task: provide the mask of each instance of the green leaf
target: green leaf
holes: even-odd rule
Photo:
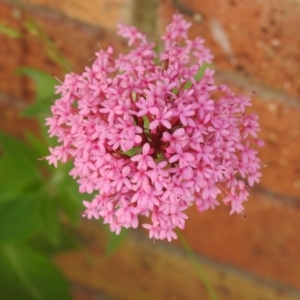
[[[25,117],[32,117],[40,115],[45,116],[50,113],[50,107],[53,103],[54,98],[55,100],[55,95],[51,95],[50,97],[43,99],[38,99],[34,102],[28,106],[22,111],[22,115]]]
[[[34,199],[24,198],[17,198],[9,200],[0,202],[0,243],[7,243],[27,236],[35,231],[37,227],[37,203]]]
[[[59,245],[60,241],[60,226],[59,211],[59,207],[57,201],[53,198],[48,197],[50,196],[43,194],[45,195],[41,195],[41,197],[39,200],[38,214],[39,222],[39,226],[42,230],[44,234],[49,241],[52,245],[57,247]]]
[[[59,238],[60,242],[58,246],[55,246],[51,243],[49,241],[42,232],[38,233],[26,240],[26,244],[32,249],[36,251],[42,252],[43,254],[52,255],[58,254],[64,251],[71,251],[83,246],[78,234],[73,227],[68,226],[65,224],[61,223],[59,234]]]
[[[78,185],[76,181],[68,174],[72,167],[71,161],[66,164],[62,164],[59,168],[55,169],[53,168],[49,182],[55,192],[55,196],[60,206],[73,224],[73,225],[77,225],[82,212],[84,208],[82,202],[83,199],[89,201],[93,199],[95,194],[79,193],[78,189]]]
[[[45,155],[48,151],[48,147],[46,146],[45,142],[41,141],[41,139],[37,137],[32,133],[30,132],[26,132],[25,134],[27,142],[31,149],[32,150],[34,151],[34,155],[37,157],[41,157]],[[48,163],[47,164],[48,166]]]
[[[142,148],[140,147],[134,147],[129,150],[125,152],[123,152],[121,153],[130,157],[134,156],[135,155],[139,152],[140,152]]]
[[[39,70],[27,67],[23,67],[18,69],[16,73],[27,76],[34,80],[36,89],[36,100],[39,101],[44,101],[48,104],[50,100],[55,98],[54,91],[54,86],[58,84],[57,80],[47,73]],[[35,111],[32,107],[31,110],[29,108],[29,112]]]
[[[3,275],[0,278],[0,299],[19,300],[51,300],[56,299],[71,300],[72,298],[70,294],[69,284],[57,268],[48,257],[40,253],[34,251],[28,248],[22,247],[5,246],[5,247],[0,248],[0,268]]]
[[[74,179],[68,174],[71,167],[68,163],[69,166],[63,165],[62,171],[64,172],[64,176],[61,182],[57,188],[58,193],[57,198],[65,214],[66,214],[73,225],[78,225],[78,221],[80,220],[84,207],[82,203],[83,200],[90,201],[95,197],[95,193],[90,194],[84,193],[79,193],[78,188],[78,184],[75,179]],[[68,167],[65,170],[64,167]]]
[[[0,33],[4,34],[5,35],[10,38],[17,39],[15,38],[19,38],[23,35],[22,34],[21,32],[14,29],[6,25],[1,22],[0,25]]]
[[[82,202],[83,199],[88,200],[84,195],[78,193],[78,186],[76,182],[74,181],[75,185],[73,189],[69,188],[66,188],[65,192],[63,192],[57,196],[60,202],[61,207],[66,215],[70,221],[74,226],[78,225],[82,213],[84,209]]]
[[[109,232],[109,240],[108,240],[104,254],[107,256],[111,255],[117,250],[120,245],[125,239],[129,231],[123,228],[122,229],[119,235],[117,235],[114,233],[110,231]]]
[[[0,180],[1,184],[0,193],[0,202],[8,198],[12,198],[18,195],[23,195],[22,190],[31,182],[31,178],[25,177],[26,173],[21,171],[16,165],[15,167],[14,162],[10,157],[4,156],[6,157],[0,157]],[[11,178],[16,178],[12,181]]]
[[[23,143],[19,140],[0,131],[0,146],[4,152],[5,156],[9,157],[11,160],[11,165],[18,169],[21,172],[26,173],[28,177],[40,178],[40,173],[38,169],[38,162],[37,158],[33,155],[31,150]]]

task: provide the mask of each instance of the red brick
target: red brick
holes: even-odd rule
[[[46,35],[55,43],[60,53],[70,62],[72,71],[81,72],[84,70],[84,66],[91,64],[91,60],[95,57],[94,53],[99,50],[99,46],[104,49],[110,45],[114,47],[116,53],[125,46],[124,42],[117,38],[115,34],[108,31],[93,27],[65,18],[63,15],[53,12],[35,8],[32,8],[27,11]],[[59,65],[51,60],[47,52],[49,48],[45,47],[43,42],[40,37],[34,36],[27,31],[22,39],[12,40],[0,34],[0,64],[2,68],[0,75],[0,90],[11,94],[20,98],[33,99],[33,85],[31,81],[25,80],[14,73],[16,69],[23,66],[27,66],[48,72],[50,74],[54,74],[61,79],[64,71],[69,71],[69,69],[62,70]],[[8,24],[15,24],[13,28],[22,28],[22,18],[15,19],[13,12],[17,7],[4,3],[1,6],[0,18],[3,15]]]
[[[263,82],[294,95],[300,95],[299,64],[300,56],[299,52],[300,44],[300,5],[300,1],[278,0],[253,1],[219,0],[204,1],[190,0],[163,0],[161,6],[159,18],[163,26],[171,19],[171,15],[176,11],[183,13],[188,19],[194,23],[190,31],[190,36],[194,37],[200,35],[206,39],[206,45],[210,47],[215,55],[215,64],[227,70],[234,70],[238,73],[253,77],[259,82]]]
[[[265,102],[255,101],[254,104],[254,109],[259,113],[262,129],[261,136],[266,143],[265,147],[259,149],[263,167],[262,172],[261,185],[265,188],[274,192],[298,198],[300,201],[300,163],[299,156],[300,134],[300,107],[298,106],[287,105],[276,101]]]
[[[23,59],[23,45],[21,39],[13,39],[1,33],[0,34],[0,91],[6,93],[10,93],[18,97],[20,97],[24,91],[22,87],[22,78],[14,73],[17,68],[23,64],[22,57]],[[0,8],[0,19],[3,24],[15,30],[20,32],[21,28],[20,23],[18,16],[18,11],[15,7],[8,5],[3,4],[2,5],[0,1],[1,10]]]
[[[52,9],[63,13],[67,16],[96,26],[104,27],[108,29],[115,30],[117,23],[127,23],[130,17],[131,0],[100,0],[102,1],[94,0],[85,1],[77,0],[67,0],[63,1],[57,0],[26,0],[23,2],[39,5],[43,7]]]
[[[101,291],[114,299],[131,300],[176,299],[180,300],[209,299],[207,294],[195,272],[195,268],[185,256],[171,246],[161,242],[155,244],[141,236],[129,236],[114,255],[107,257],[103,255],[106,239],[100,225],[90,221],[83,224],[82,233],[87,241],[85,251],[75,251],[57,256],[56,261],[62,270],[73,283],[85,286],[89,289]],[[215,290],[219,300],[230,300],[234,299],[247,300],[251,299],[272,300],[297,300],[297,294],[281,285],[271,285],[258,278],[252,278],[237,271],[227,269],[204,260],[200,261],[205,273]]]
[[[285,203],[285,199],[276,198],[257,192],[253,190],[245,210],[248,219],[244,219],[241,215],[235,215],[229,216],[229,209],[223,205],[212,211],[207,211],[201,214],[195,209],[190,210],[184,233],[191,246],[195,251],[220,262],[232,265],[267,279],[281,282],[293,287],[300,289],[300,238],[299,234],[300,222],[300,206],[293,203]]]
[[[98,292],[97,291],[88,289],[85,287],[75,285],[73,286],[72,287],[72,294],[76,300],[110,300],[112,298],[103,295]]]

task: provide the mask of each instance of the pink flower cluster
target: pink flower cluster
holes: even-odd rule
[[[93,64],[80,75],[72,73],[66,75],[64,82],[57,88],[57,93],[61,94],[61,98],[55,101],[51,109],[53,116],[46,119],[50,135],[58,137],[59,146],[50,149],[51,155],[47,156],[49,163],[57,166],[57,161],[64,163],[71,159],[75,165],[70,174],[79,183],[79,192],[96,193],[92,202],[82,201],[86,208],[83,216],[90,218],[103,218],[105,223],[110,224],[111,230],[119,234],[122,227],[138,228],[139,216],[147,216],[150,224],[143,224],[144,228],[148,229],[150,238],[171,240],[178,238],[173,230],[177,227],[184,229],[187,216],[184,211],[194,203],[200,212],[219,205],[219,199],[231,207],[230,213],[243,213],[243,203],[249,195],[249,188],[260,179],[260,161],[257,157],[257,151],[250,147],[252,143],[260,146],[264,143],[256,137],[259,129],[257,114],[245,114],[245,107],[251,105],[249,96],[235,95],[226,85],[216,86],[213,76],[215,71],[207,67],[200,81],[194,78],[203,64],[211,62],[212,56],[209,50],[203,46],[202,38],[188,39],[187,30],[191,25],[183,19],[181,15],[175,14],[163,37],[164,50],[157,56],[154,50],[154,44],[147,42],[146,37],[133,26],[119,26],[118,34],[128,39],[132,50],[114,59],[112,47],[97,52]]]

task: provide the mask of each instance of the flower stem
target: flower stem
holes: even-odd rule
[[[194,252],[192,250],[183,234],[179,231],[177,233],[179,240],[185,251],[191,262],[192,262],[195,269],[199,278],[204,286],[211,300],[218,300],[214,290],[206,276],[204,271],[202,267],[196,257]]]

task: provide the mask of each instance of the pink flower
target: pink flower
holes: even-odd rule
[[[156,117],[151,123],[150,122],[149,129],[153,131],[156,128],[161,124],[166,127],[166,128],[171,129],[172,126],[170,122],[170,119],[173,113],[171,112],[173,111],[168,111],[168,108],[166,107],[165,106],[163,110],[157,110],[152,113],[157,116]]]
[[[140,169],[144,169],[146,170],[150,161],[153,161],[153,158],[149,155],[151,150],[149,143],[145,143],[142,149],[142,154],[138,154],[132,157],[130,161],[137,162],[137,168]]]
[[[109,224],[112,231],[119,235],[122,228],[137,228],[139,224],[138,217],[143,216],[150,220],[141,225],[149,231],[149,238],[170,240],[178,238],[174,231],[177,227],[184,230],[187,217],[185,210],[192,205],[196,206],[200,212],[218,207],[221,201],[230,206],[230,213],[243,213],[244,209],[243,203],[249,197],[249,189],[260,180],[260,161],[251,145],[263,146],[263,142],[258,139],[259,124],[257,114],[246,114],[245,109],[251,104],[249,96],[235,95],[226,85],[216,86],[214,78],[214,70],[207,68],[200,80],[195,77],[204,62],[211,63],[212,55],[200,37],[193,40],[188,39],[187,30],[191,25],[176,13],[166,29],[166,33],[162,38],[164,45],[162,52],[157,56],[154,50],[155,44],[147,42],[146,36],[132,26],[120,25],[118,34],[128,39],[128,45],[133,48],[127,53],[115,58],[111,47],[98,51],[91,67],[86,67],[82,74],[67,74],[62,84],[55,89],[61,98],[55,101],[51,109],[52,115],[46,119],[49,135],[57,137],[59,145],[49,149],[50,153],[45,159],[56,167],[59,162],[73,161],[73,168],[69,174],[78,181],[80,193],[95,193],[92,202],[82,201],[86,209],[82,216],[89,218],[102,218],[104,223]]]

